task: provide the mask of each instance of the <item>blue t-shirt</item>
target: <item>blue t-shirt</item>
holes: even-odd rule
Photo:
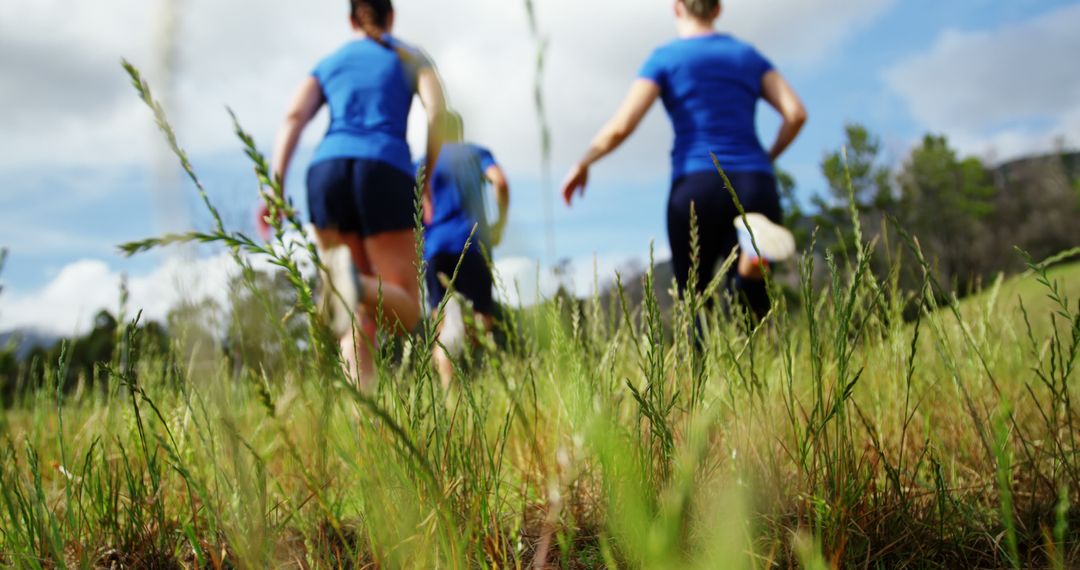
[[[675,139],[672,155],[672,179],[688,174],[715,170],[710,154],[714,153],[725,170],[747,172],[772,172],[772,164],[757,135],[755,121],[757,102],[762,96],[763,76],[773,68],[770,62],[750,45],[726,34],[711,34],[703,36],[676,40],[655,50],[639,72],[639,77],[654,82],[660,87],[662,100],[674,127]]]
[[[478,243],[486,243],[488,232],[484,196],[487,181],[485,172],[497,163],[488,149],[470,143],[448,143],[443,146],[431,177],[431,185],[434,208],[432,223],[425,228],[425,258],[430,259],[438,254],[460,255],[475,225],[479,225],[469,251],[477,250]]]
[[[356,158],[383,161],[411,175],[412,171],[411,153],[406,138],[408,117],[417,87],[417,76],[420,70],[431,65],[421,52],[387,35],[385,40],[409,55],[404,60],[398,52],[368,38],[351,41],[319,63],[312,73],[321,87],[330,112],[330,123],[327,133],[315,153],[312,163],[339,158]]]

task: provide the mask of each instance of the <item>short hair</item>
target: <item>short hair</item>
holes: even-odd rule
[[[703,20],[711,18],[721,3],[721,0],[681,0],[690,13],[695,17]]]

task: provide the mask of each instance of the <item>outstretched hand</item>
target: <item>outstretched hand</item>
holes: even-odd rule
[[[561,193],[567,206],[571,205],[573,197],[576,193],[584,196],[589,174],[588,167],[578,162],[568,174],[561,187]]]

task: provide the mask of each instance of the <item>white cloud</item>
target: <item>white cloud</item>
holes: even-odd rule
[[[559,281],[550,270],[543,269],[537,260],[524,257],[512,257],[495,260],[496,294],[499,300],[511,306],[529,306],[541,299],[553,295],[558,289]]]
[[[0,144],[0,165],[67,162],[94,163],[149,160],[162,147],[146,142],[153,136],[150,118],[127,85],[116,62],[123,56],[142,66],[155,84],[165,85],[159,39],[167,25],[162,8],[170,1],[179,8],[175,22],[178,42],[174,113],[181,138],[192,155],[236,148],[222,106],[232,104],[266,148],[295,85],[321,57],[348,37],[344,1],[294,3],[287,0],[111,0],[107,10],[97,3],[54,0],[6,0],[0,8],[0,34],[5,52],[24,62],[20,69],[42,70],[30,84],[5,87],[4,103],[20,110],[18,121],[3,125],[7,135]],[[538,140],[532,109],[532,71],[534,55],[521,2],[480,0],[399,2],[398,34],[432,52],[446,77],[453,100],[466,114],[474,137],[493,147],[516,171],[535,174]],[[640,64],[653,47],[674,36],[669,3],[643,0],[552,0],[537,2],[542,26],[552,41],[546,86],[559,165],[573,158],[620,99]],[[854,30],[876,17],[896,0],[824,0],[810,5],[799,0],[752,1],[729,0],[723,26],[755,42],[780,65],[812,64],[840,45]],[[612,172],[634,169],[665,173],[668,129],[660,111],[654,113],[641,136],[610,166]],[[319,127],[313,128],[307,142],[316,142]]]
[[[0,105],[19,111],[0,115],[0,173],[13,169],[50,171],[65,164],[107,168],[120,164],[176,164],[165,152],[148,111],[137,99],[118,63],[123,56],[140,66],[160,95],[166,95],[182,145],[195,157],[239,150],[223,107],[230,104],[264,149],[268,149],[294,87],[321,58],[349,37],[344,0],[302,3],[288,0],[111,0],[107,3],[63,0],[3,0],[0,13]],[[465,115],[471,137],[493,149],[514,179],[535,179],[538,174],[539,138],[533,111],[532,87],[535,56],[521,0],[400,0],[397,34],[431,52],[445,78],[451,100]],[[654,47],[674,37],[670,0],[538,0],[541,27],[551,42],[544,85],[555,145],[554,176],[575,158],[620,100],[642,62]],[[812,6],[802,0],[729,0],[721,26],[753,42],[781,67],[813,65],[837,49],[854,32],[884,12],[896,0],[820,0]],[[69,266],[39,295],[0,296],[0,326],[38,325],[63,333],[85,326],[98,308],[115,307],[120,275],[100,261],[85,261]],[[595,180],[666,179],[671,132],[661,109],[656,108],[626,147],[595,170]],[[179,295],[173,283],[183,270],[167,264],[151,274],[133,279],[133,304],[141,304],[158,318]],[[170,24],[176,27],[176,67],[171,90],[159,40]],[[517,276],[522,287],[535,287],[535,262],[523,258],[500,261],[500,267]],[[36,232],[29,228],[18,236],[26,243],[55,245],[54,250],[79,237],[65,232]],[[184,199],[165,196],[158,200],[159,217],[174,217]],[[591,258],[575,261],[573,282],[591,284]],[[218,265],[201,265],[214,291],[226,278]],[[87,191],[80,199],[104,200],[107,183]],[[625,255],[601,264],[601,275],[637,255]],[[415,120],[409,137],[419,150],[424,128]],[[304,144],[317,143],[323,125],[311,126]],[[165,18],[164,5],[179,6],[176,19]],[[0,196],[15,203],[20,190],[5,189]],[[151,184],[158,193],[174,187],[164,180]],[[539,287],[543,294],[555,290],[547,276]],[[523,289],[525,301],[536,296]]]
[[[101,310],[108,310],[115,314],[119,308],[120,287],[123,276],[101,260],[87,259],[66,265],[46,287],[32,294],[5,293],[0,299],[0,327],[5,330],[27,328],[58,335],[67,335],[86,332],[92,325],[94,316]],[[141,309],[146,320],[163,320],[170,309],[184,299],[193,300],[212,298],[224,304],[227,298],[227,286],[230,276],[235,274],[235,266],[227,254],[202,259],[185,261],[178,257],[169,259],[149,274],[132,277],[127,281],[130,294],[129,308],[133,313]]]
[[[5,289],[0,297],[0,331],[27,329],[55,335],[85,334],[92,326],[95,315],[103,309],[115,314],[119,308],[120,289],[124,274],[100,259],[83,259],[63,267],[47,286],[33,293],[12,292]],[[228,306],[229,283],[239,272],[230,254],[222,254],[199,258],[176,256],[167,259],[149,273],[127,277],[129,317],[142,310],[144,320],[163,321],[171,309],[182,303],[211,299],[224,308]],[[500,300],[512,306],[529,306],[555,294],[561,284],[572,294],[587,296],[594,292],[594,281],[601,290],[615,281],[615,271],[641,270],[634,254],[614,254],[597,257],[577,258],[568,263],[566,275],[560,277],[541,267],[537,260],[524,257],[509,257],[496,259],[497,294]],[[263,260],[251,259],[257,270],[270,271],[276,270]]]
[[[850,36],[872,23],[895,4],[897,0],[836,0],[792,1],[728,0],[724,2],[726,15],[722,27],[730,29],[754,42],[780,65],[787,63],[807,65],[819,62],[841,47]]]
[[[1073,4],[1024,22],[988,31],[945,30],[930,49],[885,71],[885,79],[890,88],[905,100],[915,118],[927,129],[949,134],[961,150],[1002,159],[1049,149],[1060,136],[1075,144],[1080,141],[1080,70],[1069,56],[1080,52],[1080,5]]]
[[[0,103],[11,111],[0,116],[0,130],[6,134],[0,145],[0,165],[96,164],[113,162],[133,149],[145,148],[150,130],[127,96],[129,92],[120,71],[119,60],[123,54],[144,54],[152,51],[154,33],[153,16],[158,3],[145,0],[110,0],[107,9],[98,3],[57,0],[10,0],[0,4],[0,64],[5,70],[0,82]]]
[[[34,292],[14,291],[5,288],[0,296],[0,331],[27,328],[59,335],[85,332],[92,326],[94,317],[100,310],[107,310],[115,314],[119,308],[121,282],[126,278],[129,295],[127,310],[131,313],[142,311],[144,320],[164,321],[170,310],[185,302],[195,302],[210,299],[223,308],[228,308],[229,285],[239,271],[236,261],[228,252],[199,256],[196,250],[185,246],[165,251],[169,255],[151,271],[142,274],[128,275],[111,267],[103,259],[87,258],[65,265],[45,287]],[[285,242],[293,242],[301,253],[296,258],[301,272],[307,279],[315,276],[314,268],[303,253],[308,242],[293,232],[286,232]],[[262,256],[245,256],[245,260],[256,271],[275,273],[281,269]],[[312,229],[307,227],[307,240],[313,239]]]
[[[509,257],[494,260],[497,284],[496,291],[501,301],[511,306],[529,306],[545,298],[549,298],[557,292],[560,286],[573,295],[584,298],[605,290],[615,283],[617,273],[622,275],[624,279],[642,272],[646,269],[638,253],[608,253],[603,255],[584,256],[571,259],[567,264],[563,275],[557,275],[553,270],[541,267],[537,260],[525,257]],[[656,252],[657,262],[670,258],[670,252],[666,249]]]

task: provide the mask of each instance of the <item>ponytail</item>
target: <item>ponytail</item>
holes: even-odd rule
[[[394,10],[392,0],[350,0],[350,16],[355,25],[368,37],[386,49],[394,51],[406,64],[412,63],[415,57],[400,45],[395,45],[384,37],[384,33],[389,23],[390,18]]]

